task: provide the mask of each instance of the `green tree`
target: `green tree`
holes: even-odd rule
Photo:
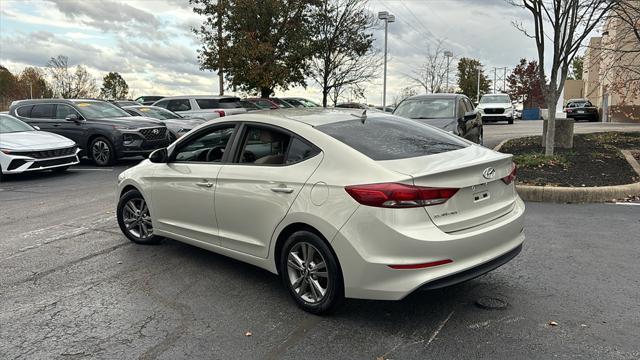
[[[262,97],[269,97],[277,88],[285,90],[294,85],[306,86],[305,79],[309,72],[309,62],[314,52],[312,16],[319,2],[318,0],[266,0],[257,2],[253,0],[226,0],[220,18],[225,29],[220,38],[217,24],[218,18],[218,3],[214,0],[191,0],[195,12],[206,17],[204,23],[194,31],[203,44],[198,57],[202,69],[216,71],[224,66],[226,79],[234,90],[250,92],[259,92]],[[224,42],[223,52],[219,51]],[[222,52],[222,63],[220,58]]]
[[[126,82],[119,73],[115,72],[110,72],[104,76],[103,81],[102,87],[100,93],[100,97],[104,99],[113,100],[118,100],[125,99],[127,96],[129,87]]]
[[[315,48],[316,52],[311,65],[311,78],[321,86],[323,98],[322,103],[325,108],[329,96],[334,104],[346,89],[356,93],[361,92],[363,83],[368,82],[378,74],[380,58],[373,47],[374,40],[372,30],[376,20],[374,15],[366,8],[367,0],[322,0],[321,4],[313,17],[313,22],[316,26]]]
[[[480,96],[481,96],[489,92],[490,86],[490,81],[484,73],[481,62],[479,60],[470,58],[461,58],[458,63],[458,74],[457,72],[459,92],[467,96],[471,99],[476,99],[477,95],[478,81],[478,69],[480,69],[479,73],[480,79]]]
[[[21,96],[23,98],[51,98],[53,95],[53,91],[45,78],[42,70],[35,67],[26,67],[21,73],[18,79]]]
[[[570,73],[569,74],[568,79],[582,80],[583,66],[583,56],[576,55],[571,63]]]

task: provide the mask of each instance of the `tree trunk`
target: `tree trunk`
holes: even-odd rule
[[[555,136],[555,132],[556,128],[555,124],[556,116],[556,111],[557,97],[554,92],[554,96],[550,96],[547,101],[548,113],[548,123],[546,136],[545,151],[545,156],[554,156]],[[555,100],[552,99],[555,98]]]
[[[327,103],[328,93],[325,86],[325,90],[323,90],[323,96],[322,105],[325,109],[327,107]]]
[[[261,93],[261,98],[269,98],[273,91],[272,89],[268,88],[262,88],[260,89]]]

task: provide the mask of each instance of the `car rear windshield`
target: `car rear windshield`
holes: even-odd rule
[[[363,123],[358,119],[332,123],[315,127],[319,130],[333,137],[374,160],[395,160],[436,154],[461,149],[468,146],[466,143],[431,127],[414,121],[395,117],[385,117],[383,118],[369,118]]]
[[[241,108],[242,106],[239,98],[223,98],[219,99],[195,99],[200,109],[210,109]]]

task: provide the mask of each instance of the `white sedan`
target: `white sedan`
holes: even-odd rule
[[[79,150],[74,141],[60,135],[43,131],[39,131],[35,128],[12,116],[5,114],[0,114],[0,181],[4,174],[13,174],[25,172],[45,170],[64,171],[70,166],[80,163],[77,154]]]
[[[279,274],[292,297],[306,312],[321,313],[332,311],[345,298],[398,300],[419,289],[435,289],[471,279],[503,265],[519,253],[524,240],[523,225],[524,204],[514,189],[515,168],[510,155],[496,152],[449,134],[437,128],[379,112],[367,115],[355,110],[287,109],[260,113],[244,114],[208,122],[193,130],[166,149],[156,150],[149,159],[123,172],[118,179],[117,217],[121,230],[132,241],[143,244],[156,243],[164,236],[222,254]]]

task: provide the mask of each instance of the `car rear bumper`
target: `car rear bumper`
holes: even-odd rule
[[[331,242],[342,268],[346,297],[385,300],[399,300],[416,290],[422,288],[435,288],[452,285],[479,276],[504,264],[516,256],[524,241],[523,223],[524,219],[524,203],[517,197],[514,208],[508,213],[485,224],[466,230],[450,233],[446,233],[426,221],[422,224],[402,224],[403,220],[399,219],[399,226],[377,223],[379,220],[359,208]],[[393,269],[388,265],[403,264],[421,264],[450,258],[451,263],[420,269]]]

